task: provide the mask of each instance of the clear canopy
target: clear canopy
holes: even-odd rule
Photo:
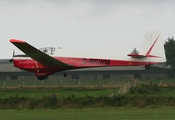
[[[53,55],[55,52],[56,48],[52,47],[42,47],[44,48],[40,48],[39,50],[49,55]]]

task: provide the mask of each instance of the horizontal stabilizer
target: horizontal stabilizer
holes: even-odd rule
[[[133,54],[132,53],[130,54],[126,55],[134,58],[140,58],[147,57],[145,55]]]

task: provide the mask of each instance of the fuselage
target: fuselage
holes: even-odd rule
[[[134,58],[126,56],[127,57],[117,59],[116,56],[101,56],[96,54],[94,55],[91,54],[91,56],[87,54],[82,55],[80,54],[70,53],[65,54],[65,52],[66,51],[62,52],[61,51],[60,49],[59,52],[62,56],[57,56],[54,54],[50,55],[57,60],[69,65],[70,66],[45,66],[34,60],[29,57],[25,56],[26,55],[20,56],[18,55],[13,57],[13,62],[14,66],[20,69],[26,70],[27,71],[34,72],[36,76],[46,76],[56,72],[61,71],[72,69],[84,68],[95,67],[99,67],[122,66],[133,66],[146,65],[150,65],[160,63],[156,61],[156,62],[150,58]],[[68,54],[72,54],[72,57],[67,57],[70,55]],[[66,56],[63,56],[63,52],[65,55]],[[46,61],[44,62],[49,62],[50,61]],[[42,60],[44,61],[44,59]],[[88,57],[85,57],[86,56]]]

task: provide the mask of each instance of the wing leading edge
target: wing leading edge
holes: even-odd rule
[[[26,42],[22,40],[12,39],[10,39],[10,42],[20,49],[22,51],[27,55],[36,61],[45,66],[69,66],[69,65],[62,62],[58,60],[57,60],[54,58],[44,53],[36,48],[32,46]]]

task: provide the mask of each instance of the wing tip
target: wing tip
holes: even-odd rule
[[[23,40],[13,39],[8,40],[12,43],[25,43],[25,41]]]

